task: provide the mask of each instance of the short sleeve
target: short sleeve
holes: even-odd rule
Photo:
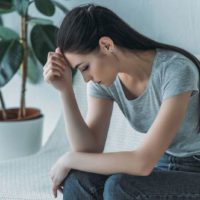
[[[102,98],[109,99],[113,100],[113,99],[110,93],[107,88],[106,88],[103,86],[98,84],[91,81],[90,80],[87,84],[87,95],[93,96],[98,98]]]
[[[191,91],[192,91],[192,96],[199,92],[199,72],[197,68],[193,63],[188,61],[185,59],[176,59],[175,61],[170,63],[165,69],[162,75],[163,79],[162,84],[162,100],[164,100],[168,98],[179,94],[184,92]]]

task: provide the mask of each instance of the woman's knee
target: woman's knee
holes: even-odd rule
[[[90,199],[102,199],[102,195],[105,181],[107,177],[103,175],[87,172],[85,172],[77,170],[72,169],[68,175],[64,182],[63,199],[66,200],[71,199],[69,200]]]
[[[76,185],[78,181],[79,182],[84,182],[82,181],[86,182],[84,183],[89,182],[90,178],[90,174],[86,172],[81,171],[73,169],[71,169],[69,173],[65,179],[64,181],[64,185]]]
[[[109,177],[106,182],[104,188],[103,196],[105,200],[109,199],[110,200],[118,199],[119,200],[125,200],[123,199],[131,200],[138,199],[138,196],[142,197],[143,196],[143,192],[137,189],[137,176],[132,176],[127,174],[121,173],[117,173],[119,174],[115,174]],[[131,178],[131,182],[130,180]]]

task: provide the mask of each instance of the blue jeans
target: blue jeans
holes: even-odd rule
[[[165,153],[158,162],[150,175],[146,176],[141,176],[131,175],[123,173],[118,173],[110,175],[105,175],[81,171],[72,169],[66,178],[64,182],[63,200],[134,200],[200,200],[200,155],[196,155],[187,157],[175,157]]]

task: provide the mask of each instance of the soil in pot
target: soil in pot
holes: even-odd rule
[[[42,115],[40,110],[36,108],[26,108],[26,116],[24,118],[20,118],[19,120],[18,115],[19,108],[9,108],[11,109],[6,109],[7,119],[5,120],[3,120],[3,117],[2,110],[0,110],[0,122],[3,121],[1,122],[8,121],[22,121],[29,120],[41,117]]]

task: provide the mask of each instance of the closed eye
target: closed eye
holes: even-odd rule
[[[83,68],[82,72],[87,70],[89,67],[89,65],[86,65],[84,69]]]

